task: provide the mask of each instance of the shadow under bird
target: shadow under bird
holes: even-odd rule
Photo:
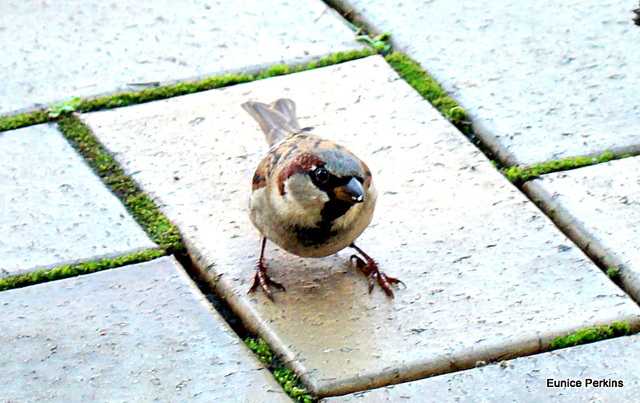
[[[279,99],[270,105],[258,102],[247,102],[241,105],[260,125],[270,149],[258,166],[253,177],[250,201],[250,219],[264,237],[253,284],[248,292],[254,292],[259,286],[269,298],[273,299],[270,287],[285,291],[285,287],[268,276],[264,253],[267,239],[283,249],[298,256],[319,258],[333,254],[347,247],[353,248],[360,256],[353,254],[350,259],[369,279],[369,293],[376,281],[388,297],[394,298],[390,285],[403,283],[399,279],[385,275],[374,260],[353,242],[371,222],[377,196],[371,173],[366,164],[344,147],[335,143],[312,134],[313,128],[301,128],[297,120],[295,103],[289,99]]]

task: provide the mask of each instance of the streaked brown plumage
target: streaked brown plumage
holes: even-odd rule
[[[284,290],[283,286],[267,276],[264,261],[264,250],[267,238],[286,251],[302,257],[324,257],[350,246],[356,249],[365,259],[352,255],[357,267],[369,276],[370,293],[376,280],[388,296],[394,297],[389,284],[397,284],[401,281],[379,271],[376,262],[353,243],[370,223],[373,213],[377,196],[371,173],[366,164],[344,147],[335,143],[312,134],[312,128],[301,128],[297,121],[294,101],[287,99],[280,99],[269,105],[258,102],[246,102],[241,106],[257,120],[271,148],[257,168],[253,177],[250,204],[250,218],[263,236],[262,248],[251,292],[260,286],[269,298],[273,299],[269,286]]]

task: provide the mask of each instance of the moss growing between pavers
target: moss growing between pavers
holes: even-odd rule
[[[612,268],[607,268],[606,272],[607,276],[615,282],[619,282],[620,272],[620,271],[619,267],[614,267]]]
[[[513,183],[519,186],[529,180],[535,179],[544,174],[574,169],[605,162],[612,161],[615,157],[608,149],[602,155],[594,157],[575,157],[542,163],[528,167],[524,167],[516,166],[502,169],[503,174]]]
[[[152,200],[147,197],[138,187],[132,179],[125,174],[113,157],[102,145],[87,126],[75,116],[64,116],[58,122],[60,130],[75,148],[85,159],[94,171],[121,200],[134,218],[143,228],[156,244],[170,254],[182,251],[184,247],[177,227],[170,223],[168,219],[159,212]]]
[[[159,100],[203,91],[248,82],[253,80],[252,76],[240,74],[227,74],[190,82],[185,82],[146,89],[134,92],[127,92],[93,99],[83,100],[79,107],[79,111],[84,113],[88,112],[127,106]]]
[[[267,343],[263,340],[258,338],[248,338],[244,340],[247,345],[258,357],[261,362],[269,366],[273,364],[273,355],[270,348]]]
[[[0,132],[5,131],[18,129],[24,127],[50,122],[54,120],[54,118],[48,115],[47,111],[39,110],[35,111],[13,115],[0,116]]]
[[[84,262],[76,264],[70,264],[64,265],[48,270],[43,269],[35,272],[27,273],[4,278],[0,278],[0,291],[16,288],[24,287],[30,285],[81,275],[132,264],[141,263],[166,255],[166,251],[155,249],[151,249],[114,258],[107,259],[107,258],[96,261]]]
[[[611,323],[610,324],[579,330],[575,333],[564,336],[559,336],[550,342],[550,349],[557,349],[584,344],[590,343],[611,338],[623,336],[631,334],[630,325],[625,321]]]
[[[183,95],[245,83],[276,76],[289,74],[337,64],[366,57],[375,54],[373,50],[365,49],[337,53],[306,65],[299,66],[275,65],[263,70],[255,75],[239,74],[228,74],[210,77],[200,80],[156,87],[133,92],[128,92],[92,99],[82,99],[77,109],[80,112],[85,113],[94,111],[110,109],[170,98]]]
[[[241,74],[227,74],[210,77],[200,80],[160,86],[132,92],[127,92],[90,99],[75,97],[68,100],[51,106],[46,110],[38,110],[14,115],[0,116],[0,132],[53,121],[61,117],[77,111],[82,113],[117,108],[169,98],[253,81],[338,64],[362,58],[376,54],[375,50],[367,49],[339,52],[306,65],[293,66],[283,65],[275,65],[261,71],[255,75]]]
[[[285,75],[334,65],[370,56],[376,54],[374,50],[367,49],[357,50],[347,52],[340,52],[303,66],[274,65],[258,73],[251,81],[264,79],[272,77]]]
[[[296,401],[307,403],[315,402],[319,399],[307,392],[306,388],[301,385],[296,374],[277,361],[274,356],[268,344],[259,338],[247,338],[245,341],[246,345],[257,355],[260,361],[266,365],[283,388],[288,395]]]
[[[280,76],[334,65],[370,56],[376,54],[373,50],[367,49],[362,50],[356,50],[348,52],[340,52],[302,66],[274,65],[258,73],[255,77],[251,77],[251,81],[260,80],[277,76]]]
[[[295,72],[306,70],[311,70],[317,68],[326,67],[351,61],[374,55],[377,53],[370,49],[363,49],[361,50],[356,50],[345,52],[339,52],[321,59],[316,62],[312,62],[303,68],[299,67]]]
[[[467,114],[465,110],[458,105],[446,92],[417,62],[406,55],[398,52],[394,52],[385,57],[387,61],[396,72],[437,109],[453,124],[462,132],[466,135],[470,135],[472,131],[470,123],[467,120]]]
[[[47,112],[49,116],[53,118],[57,118],[62,115],[69,114],[78,110],[83,101],[82,98],[77,97],[66,101],[50,106]]]

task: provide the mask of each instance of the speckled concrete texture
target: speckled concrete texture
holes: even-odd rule
[[[381,0],[340,0],[334,2],[343,4],[380,31],[390,31],[397,49],[411,55],[444,86],[449,93],[469,111],[478,134],[506,164],[528,165],[573,156],[599,154],[608,149],[617,153],[640,152],[640,107],[637,90],[640,86],[640,30],[632,21],[632,10],[638,7],[637,0],[505,1],[478,0],[452,3],[446,0],[389,2]]]
[[[432,378],[324,400],[325,403],[360,402],[422,402],[426,401],[455,402],[629,402],[637,400],[637,392],[640,385],[640,372],[637,367],[637,363],[640,358],[640,336],[620,338],[517,359],[457,373],[438,376]],[[579,381],[581,386],[565,387],[557,386],[547,387],[548,380],[554,385],[562,385],[558,382]]]
[[[179,7],[172,0],[159,0],[140,2],[122,0],[102,1],[10,1],[2,1],[0,17],[0,41],[3,45],[0,69],[0,115],[40,104],[60,102],[76,96],[84,97],[125,90],[138,90],[158,83],[162,84],[229,72],[248,72],[279,63],[305,63],[336,52],[362,48],[354,39],[352,31],[336,13],[319,0],[283,1],[202,2],[195,0],[181,1]]]
[[[335,66],[137,106],[81,116],[122,164],[180,228],[194,258],[249,326],[267,340],[320,396],[339,394],[476,366],[479,360],[503,359],[544,350],[552,338],[583,327],[625,319],[638,329],[640,308],[620,290],[531,203],[494,168],[489,161],[393,71],[381,57],[375,56]],[[366,279],[349,265],[350,250],[324,259],[301,259],[268,245],[265,255],[273,277],[288,288],[272,302],[260,293],[248,295],[261,238],[248,219],[247,206],[252,174],[268,148],[257,125],[239,106],[247,100],[269,101],[288,96],[297,102],[301,125],[317,127],[317,132],[348,147],[370,165],[380,196],[373,222],[356,243],[375,258],[389,275],[398,276],[408,287],[397,291],[395,300],[388,299],[378,288],[369,296]]]
[[[565,172],[549,174],[526,184],[524,188],[531,198],[537,200],[545,211],[577,244],[597,261],[601,262],[608,268],[619,268],[623,287],[640,302],[640,214],[640,157],[632,157]]]
[[[67,142],[53,125],[39,125],[0,133],[0,190],[0,276],[13,275],[42,268],[124,254],[157,247],[128,213],[122,204],[105,186]]]
[[[213,309],[174,259],[169,257],[141,264],[4,292],[0,293],[0,304],[3,314],[0,320],[0,395],[3,401],[187,401],[209,402],[214,401],[281,402],[290,401],[271,375]]]

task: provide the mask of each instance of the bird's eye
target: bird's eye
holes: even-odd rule
[[[317,181],[322,184],[326,183],[329,179],[329,174],[325,167],[319,167],[314,171],[314,175]]]

